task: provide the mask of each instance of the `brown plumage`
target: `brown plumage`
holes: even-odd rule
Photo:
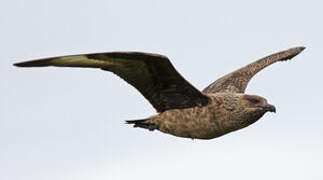
[[[246,66],[220,78],[206,88],[201,92],[194,87],[181,76],[175,69],[170,62],[167,57],[155,54],[135,52],[113,52],[105,53],[55,57],[18,63],[13,65],[20,67],[41,67],[48,66],[71,67],[87,67],[98,68],[115,73],[137,89],[152,105],[160,114],[145,119],[129,121],[125,121],[137,127],[145,128],[151,130],[157,130],[180,137],[204,139],[211,139],[242,128],[247,126],[255,122],[267,112],[275,112],[276,110],[274,106],[267,103],[266,99],[260,96],[243,94],[250,79],[258,72],[264,68],[276,62],[291,59],[302,51],[305,47],[297,47],[276,53],[256,61]]]

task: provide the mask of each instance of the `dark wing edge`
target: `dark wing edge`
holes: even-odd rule
[[[294,47],[296,48],[291,48],[287,50],[272,54],[247,65],[246,66],[239,69],[220,78],[211,84],[202,91],[202,92],[207,94],[210,93],[225,92],[240,93],[244,93],[247,86],[250,80],[255,74],[263,69],[268,66],[276,62],[281,61],[285,61],[291,59],[297,55],[305,49],[305,47]]]
[[[109,53],[101,53],[77,55],[48,58],[23,62],[14,64],[15,66],[22,67],[43,67],[47,66],[70,67],[81,67],[100,68],[100,69],[112,72],[117,75],[136,88],[153,106],[159,113],[171,109],[180,109],[198,106],[204,106],[208,104],[209,98],[193,86],[180,75],[173,66],[167,57],[161,55],[148,53],[134,52],[111,52]]]

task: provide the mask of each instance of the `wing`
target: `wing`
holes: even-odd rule
[[[273,54],[258,60],[250,64],[220,78],[211,84],[202,91],[204,93],[228,92],[239,93],[244,93],[245,90],[251,78],[258,72],[268,66],[278,61],[284,61],[292,58],[297,55],[303,50],[306,48],[304,47],[295,47],[297,48],[293,48]]]
[[[42,67],[47,66],[70,67],[82,67],[99,68],[103,70],[110,71],[114,73],[126,81],[137,89],[153,106],[159,113],[169,109],[179,109],[205,105],[209,103],[209,98],[194,87],[181,76],[172,65],[168,58],[162,55],[134,52],[111,52],[107,53],[90,54],[67,56],[48,58],[18,63],[14,64],[15,66],[22,67]]]

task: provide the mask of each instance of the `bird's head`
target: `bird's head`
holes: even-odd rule
[[[255,122],[259,119],[267,112],[276,112],[276,107],[270,104],[269,104],[265,98],[255,95],[241,94],[237,94],[238,100],[236,105],[237,107],[233,112],[234,116],[239,122],[242,127],[245,127]]]
[[[243,107],[245,107],[246,111],[252,112],[254,113],[258,112],[261,113],[272,112],[276,112],[276,107],[268,103],[266,99],[262,97],[255,95],[253,95],[243,94],[240,100]]]

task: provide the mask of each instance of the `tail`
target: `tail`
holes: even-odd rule
[[[158,126],[157,125],[153,123],[148,122],[146,121],[150,119],[141,119],[139,120],[126,120],[126,124],[134,124],[133,128],[134,127],[138,127],[150,130],[151,131],[156,130],[154,129],[158,129]]]

